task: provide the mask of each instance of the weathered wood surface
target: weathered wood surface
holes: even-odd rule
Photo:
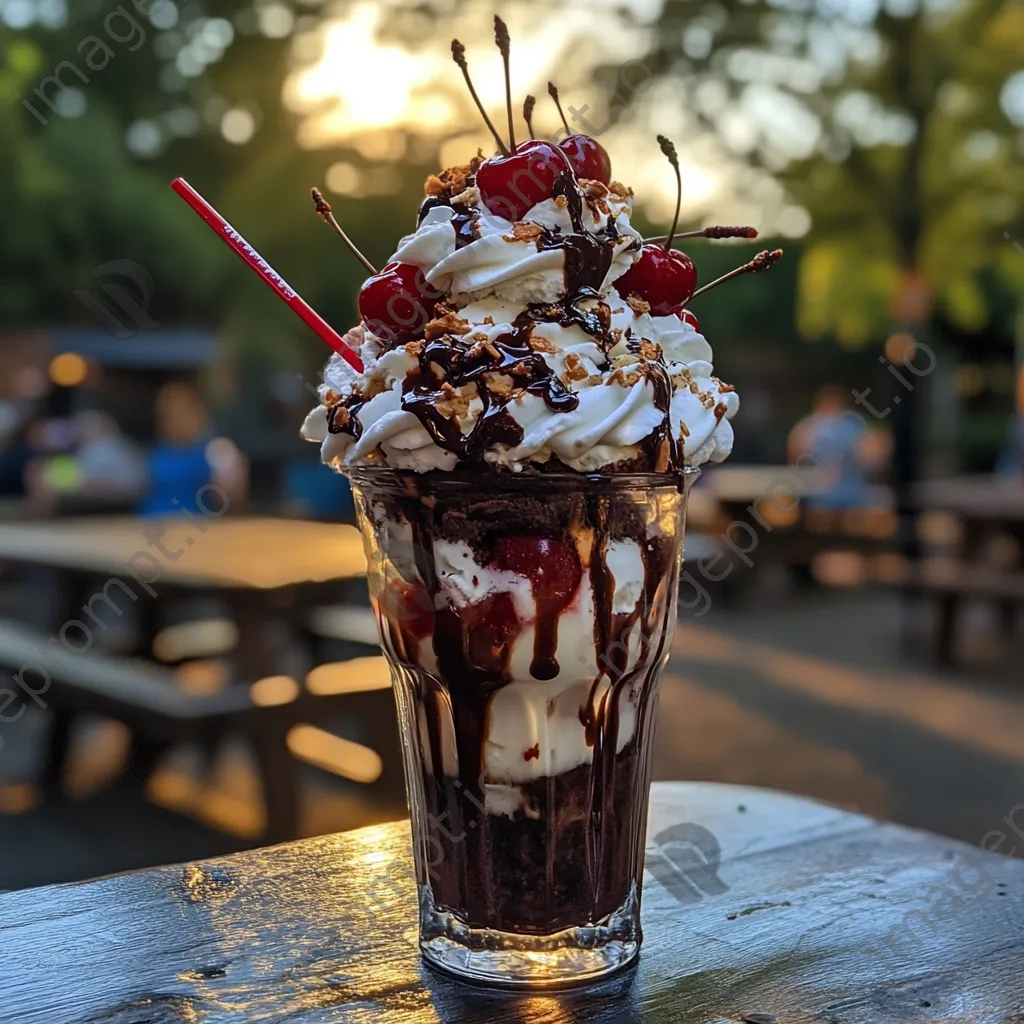
[[[527,996],[476,990],[425,971],[416,960],[413,888],[400,869],[409,856],[407,824],[396,823],[221,859],[0,896],[0,950],[4,967],[0,1020],[20,1024],[223,1024],[287,1021],[291,1024],[462,1022],[714,1024],[743,1021],[807,1024],[1024,1023],[1024,862],[775,792],[726,785],[670,783],[654,785],[650,836],[682,824],[675,847],[649,846],[648,863],[669,887],[647,875],[643,912],[646,940],[638,967],[591,989]],[[1003,849],[1024,848],[1024,837],[995,820],[991,828],[1006,833]],[[1024,830],[1024,805],[1015,819]]]

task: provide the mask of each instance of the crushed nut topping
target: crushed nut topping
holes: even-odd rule
[[[604,331],[608,331],[611,326],[611,312],[609,306],[604,302],[598,302],[594,308],[593,313],[601,325]]]
[[[472,330],[471,326],[455,312],[449,312],[427,323],[424,329],[425,340],[431,341],[441,337],[446,334],[460,336],[467,334]]]
[[[563,383],[567,385],[574,381],[585,379],[590,375],[578,355],[574,353],[568,353],[565,358],[565,370],[562,376]]]
[[[671,380],[675,389],[679,390],[688,388],[696,393],[696,386],[693,382],[692,375],[688,368],[683,367],[680,371],[672,376]]]
[[[606,381],[607,386],[617,382],[626,388],[630,388],[636,384],[641,378],[641,374],[635,370],[626,372],[622,366],[618,366],[612,373]]]
[[[646,339],[642,339],[639,344],[637,351],[641,358],[650,362],[655,362],[661,359],[662,354],[662,350],[661,346]]]
[[[333,405],[337,403],[341,400],[342,396],[338,393],[329,388],[325,390],[322,401],[322,404],[329,405]]]
[[[639,296],[635,295],[630,295],[627,299],[627,304],[633,311],[638,316],[650,313],[650,304]]]
[[[517,241],[526,242],[532,242],[537,240],[543,236],[543,228],[539,225],[518,221],[513,224],[512,235],[503,236],[505,241],[513,242]]]
[[[699,394],[700,399],[705,408],[712,409],[715,407],[715,398],[712,392],[708,391],[709,392],[703,392]]]
[[[716,377],[711,377],[712,380],[718,388],[719,392],[723,394],[735,392],[736,388],[732,385],[726,383],[720,380]]]
[[[444,184],[440,177],[432,174],[428,176],[424,184],[424,191],[427,196],[434,197],[443,195],[446,189]]]
[[[474,359],[485,353],[489,356],[492,361],[499,362],[501,358],[500,352],[492,342],[488,339],[487,335],[474,335],[475,343],[465,354],[465,358],[470,359]]]
[[[435,407],[440,414],[447,419],[455,418],[460,420],[468,414],[470,403],[469,396],[460,394],[450,383],[446,382],[441,385],[441,391],[444,397],[438,400]]]
[[[685,423],[681,422],[680,425],[680,437],[683,439],[690,437],[690,431]]]
[[[623,200],[628,199],[634,195],[632,188],[630,188],[617,181],[612,181],[608,187],[610,193]]]
[[[728,410],[727,404],[723,402],[719,402],[714,408],[714,417],[719,421],[725,416]]]
[[[417,340],[406,343],[404,347],[406,354],[413,358],[418,358],[422,353],[425,347],[425,340]]]
[[[475,186],[470,186],[451,198],[452,205],[458,204],[468,206],[475,206],[479,199],[479,189]]]
[[[554,204],[557,210],[565,210],[568,206],[568,199],[563,195],[557,195],[554,199]]]
[[[490,372],[483,375],[484,380],[489,391],[497,397],[506,398],[510,397],[515,389],[513,379],[505,374],[494,372]]]
[[[551,354],[557,353],[557,348],[546,338],[540,335],[531,333],[529,340],[530,347],[535,351]]]

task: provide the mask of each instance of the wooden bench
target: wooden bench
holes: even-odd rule
[[[51,796],[60,792],[67,763],[71,725],[76,715],[90,711],[123,722],[133,734],[127,770],[130,779],[144,784],[162,753],[174,742],[194,741],[213,746],[229,733],[243,734],[253,744],[263,788],[266,815],[265,842],[278,842],[297,836],[298,794],[297,763],[289,748],[288,735],[294,727],[345,715],[368,723],[369,737],[384,766],[374,785],[392,800],[402,795],[401,759],[393,699],[382,658],[375,658],[371,667],[362,658],[334,666],[346,685],[313,683],[315,669],[306,685],[293,682],[276,688],[259,685],[233,685],[210,695],[189,694],[178,688],[174,671],[147,661],[122,659],[95,653],[71,654],[51,639],[20,624],[0,620],[0,663],[11,676],[22,672],[26,687],[38,691],[38,702],[27,692],[18,690],[26,704],[40,703],[53,714],[43,778],[44,788]],[[9,717],[18,713],[14,704],[4,709]]]
[[[938,610],[938,621],[935,634],[935,654],[938,661],[945,664],[952,663],[960,607],[965,600],[974,599],[992,602],[999,608],[1004,634],[1011,639],[1015,630],[1017,609],[1024,601],[1024,572],[1002,569],[982,564],[943,558],[930,558],[910,567],[898,584],[906,593],[928,599],[936,603]]]

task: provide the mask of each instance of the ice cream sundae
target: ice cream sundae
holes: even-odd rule
[[[360,322],[344,338],[361,356],[362,372],[337,355],[326,366],[320,401],[302,426],[305,438],[320,442],[323,462],[350,475],[370,559],[371,594],[394,679],[405,753],[421,901],[421,947],[431,962],[475,978],[512,984],[574,980],[628,963],[640,945],[639,902],[657,684],[674,621],[686,486],[696,467],[728,457],[739,400],[734,389],[713,375],[712,351],[688,305],[702,290],[693,260],[673,246],[680,237],[754,237],[750,228],[708,228],[680,235],[674,223],[667,237],[645,240],[632,224],[633,192],[613,178],[610,158],[598,141],[565,128],[553,142],[533,137],[534,99],[523,108],[531,138],[518,142],[509,94],[507,139],[490,123],[498,151],[428,177],[414,231],[401,240],[386,267],[373,271],[359,293]],[[781,253],[765,251],[727,277],[767,269]],[[476,99],[463,47],[455,40],[452,54]],[[509,40],[501,19],[496,19],[496,41],[508,68]],[[342,234],[328,203],[314,190],[318,211]],[[680,178],[673,143],[659,136],[660,148]]]

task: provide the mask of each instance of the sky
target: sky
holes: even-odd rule
[[[762,230],[798,238],[811,226],[806,212],[788,201],[781,187],[768,174],[751,172],[735,151],[750,137],[755,120],[782,113],[781,123],[799,148],[814,131],[797,109],[780,109],[777,97],[761,89],[748,90],[728,121],[732,154],[720,138],[699,127],[695,113],[681,107],[679,82],[655,79],[636,56],[647,51],[660,2],[633,4],[634,23],[624,23],[610,2],[592,2],[545,7],[501,5],[512,39],[512,91],[517,120],[524,97],[532,92],[538,100],[534,123],[539,135],[552,135],[560,125],[546,83],[555,78],[565,104],[586,118],[612,158],[613,177],[631,186],[653,222],[670,221],[675,202],[675,179],[655,140],[660,132],[677,142],[683,181],[683,218],[757,224]],[[505,123],[504,70],[492,34],[493,1],[471,3],[436,26],[425,20],[415,42],[388,37],[389,6],[358,0],[294,41],[293,69],[284,86],[284,104],[302,116],[298,142],[309,149],[340,144],[355,146],[367,160],[384,162],[403,158],[406,131],[439,139],[442,166],[467,162],[479,146],[489,154],[495,147],[450,56],[449,42],[454,34],[464,42],[475,87],[495,123]],[[359,194],[358,169],[341,163],[328,178],[328,187],[343,193]],[[590,70],[600,63],[618,67],[620,73],[595,84]],[[628,89],[632,94],[630,108],[616,120],[607,115],[621,108]]]

